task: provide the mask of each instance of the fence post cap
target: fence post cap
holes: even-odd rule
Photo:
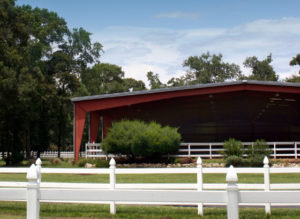
[[[237,172],[236,171],[232,165],[229,167],[229,169],[226,176],[226,181],[229,182],[237,182],[238,180]]]
[[[200,156],[199,156],[197,160],[197,165],[201,165],[202,164],[202,160]]]
[[[111,158],[109,164],[111,166],[115,166],[116,164],[116,162],[114,158]]]
[[[269,164],[269,160],[267,156],[265,156],[263,162],[265,165]]]
[[[41,165],[42,163],[41,159],[39,157],[36,161],[36,165]]]
[[[27,173],[26,179],[27,178],[29,180],[37,180],[38,176],[36,166],[33,164],[32,164],[29,169]]]

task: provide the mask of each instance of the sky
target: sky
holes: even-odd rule
[[[208,1],[202,0],[17,0],[18,5],[28,4],[34,7],[46,8],[51,11],[57,12],[59,16],[64,18],[70,28],[77,28],[82,27],[92,34],[92,40],[100,42],[103,46],[104,52],[101,57],[100,61],[118,65],[122,67],[126,77],[130,77],[141,80],[148,84],[146,74],[149,70],[159,74],[161,81],[166,82],[171,78],[183,75],[187,69],[182,66],[184,60],[191,56],[199,56],[208,51],[212,54],[222,54],[225,62],[238,64],[246,76],[251,71],[243,66],[243,62],[247,57],[256,56],[261,60],[266,58],[271,52],[273,59],[272,64],[281,81],[294,74],[298,74],[299,67],[288,66],[291,59],[300,53],[300,16],[299,12],[300,0],[212,0]]]

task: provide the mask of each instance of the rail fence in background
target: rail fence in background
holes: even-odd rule
[[[220,152],[224,151],[223,144],[225,143],[181,143],[180,148],[177,154],[169,155],[167,156],[171,157],[196,157],[200,156],[204,158],[207,158],[211,159],[215,158],[219,158],[223,156]],[[300,155],[300,142],[267,142],[272,152],[271,157],[276,159],[277,158],[293,158],[297,159]],[[80,157],[91,158],[102,158],[113,157],[114,155],[107,155],[102,151],[100,143],[87,143],[85,146],[85,151],[80,152]],[[45,151],[40,154],[40,158],[54,158],[58,157],[58,151]],[[60,156],[62,158],[74,158],[74,151],[61,151]],[[250,146],[254,144],[254,142],[241,142],[245,147]],[[36,150],[31,152],[32,157],[37,158],[37,154]],[[4,155],[6,158],[7,154],[5,151]],[[2,157],[2,153],[0,153],[0,160]]]
[[[177,154],[169,155],[169,157],[196,157],[200,156],[204,158],[208,158],[210,159],[215,158],[219,158],[224,156],[219,152],[224,151],[223,144],[225,143],[181,143],[180,148]],[[270,156],[274,158],[293,158],[297,159],[300,152],[300,142],[266,142],[269,146],[272,153]],[[86,152],[85,156],[91,158],[102,157],[106,157],[105,153],[102,151],[100,143],[86,143]],[[252,146],[255,142],[241,142],[245,147]]]

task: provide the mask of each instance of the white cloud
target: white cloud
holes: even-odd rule
[[[222,52],[225,62],[233,62],[240,65],[243,71],[248,75],[250,70],[243,68],[243,62],[247,56],[256,56],[260,59],[263,59],[272,52],[273,58],[272,64],[276,72],[280,75],[280,80],[298,72],[298,68],[289,66],[289,62],[296,54],[300,53],[300,18],[284,18],[275,20],[258,20],[242,25],[230,28],[205,28],[182,30],[151,28],[129,27],[117,27],[105,29],[93,36],[93,39],[103,43],[105,52],[102,58],[102,62],[108,62],[122,66],[126,74],[126,77],[132,77],[143,80],[148,84],[146,80],[146,73],[150,70],[159,74],[162,81],[165,82],[172,77],[179,76],[185,72],[182,66],[183,61],[190,56],[195,55],[200,55],[207,51],[218,54]]]
[[[162,18],[175,19],[180,18],[191,19],[195,19],[199,17],[200,15],[200,13],[194,12],[190,12],[176,11],[172,11],[174,12],[165,13],[161,13],[154,16],[156,18]]]

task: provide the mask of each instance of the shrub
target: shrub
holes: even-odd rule
[[[229,155],[226,159],[226,165],[227,167],[231,165],[235,166],[233,167],[238,167],[247,166],[247,163],[245,163],[245,159],[244,159],[241,157],[234,155],[230,156]]]
[[[55,158],[51,160],[51,163],[55,165],[61,165],[62,162],[60,158]]]
[[[252,146],[248,146],[247,154],[249,158],[260,157],[264,158],[266,156],[270,157],[271,151],[265,140],[261,139],[257,139],[253,145],[253,148]]]
[[[95,160],[86,158],[81,158],[76,162],[78,163],[76,163],[78,167],[85,167],[86,163],[95,164]]]
[[[193,163],[194,161],[194,159],[190,157],[181,157],[180,159],[179,157],[176,163],[185,164]]]
[[[271,151],[265,140],[261,139],[257,139],[253,145],[254,146],[248,146],[247,154],[247,158],[249,161],[249,165],[252,167],[262,167],[263,165],[263,160],[265,156],[269,157],[271,153]]]
[[[101,159],[97,159],[95,163],[96,167],[99,168],[107,168],[111,165],[109,165],[109,161]]]
[[[148,124],[144,122],[136,120],[132,121],[126,120],[121,120],[123,121],[113,123],[113,124],[109,131],[107,136],[104,140],[102,146],[103,150],[107,153],[120,154],[127,155],[134,159],[137,157],[157,158],[160,157],[164,154],[172,153],[176,153],[179,147],[181,139],[181,135],[178,133],[177,128],[172,128],[168,126],[163,127],[155,122]]]
[[[241,141],[236,140],[232,138],[230,138],[230,139],[224,142],[224,150],[223,154],[226,159],[231,156],[234,156],[241,157],[241,159],[244,153],[244,148],[241,142]]]

